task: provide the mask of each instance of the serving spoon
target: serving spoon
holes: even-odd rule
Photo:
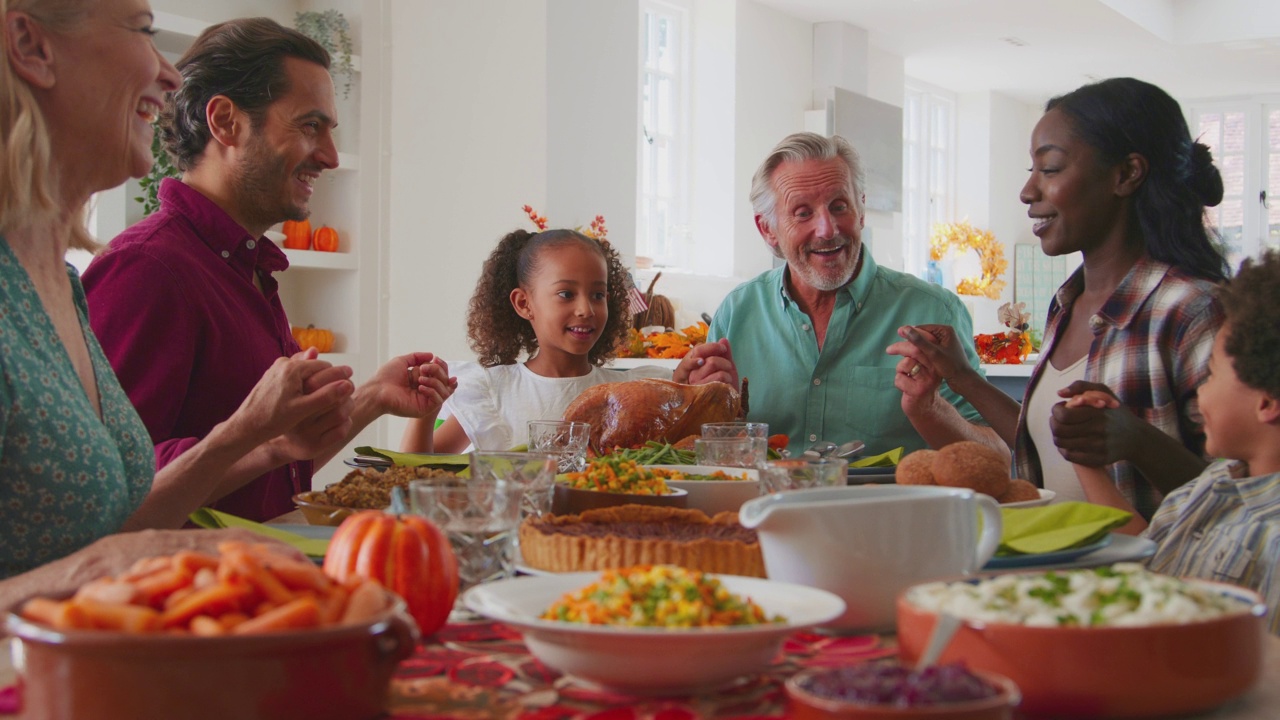
[[[828,455],[838,448],[834,443],[826,441],[817,441],[801,454],[801,459],[819,459]]]
[[[935,664],[938,659],[962,624],[961,619],[957,616],[944,612],[939,612],[938,617],[925,648],[918,660],[915,667],[916,671],[921,671]]]

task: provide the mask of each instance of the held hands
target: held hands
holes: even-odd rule
[[[344,366],[334,366],[317,358],[316,350],[311,348],[288,358],[277,359],[250,392],[237,410],[227,422],[257,444],[285,435],[294,443],[319,445],[341,436],[350,427],[354,386],[350,380],[351,368]]]
[[[728,339],[723,338],[717,341],[704,343],[694,346],[681,361],[673,373],[673,381],[695,385],[716,381],[723,382],[736,389],[740,387],[738,374],[733,359],[732,352]]]
[[[1059,396],[1068,399],[1052,407],[1050,426],[1056,446],[1063,457],[1073,463],[1088,467],[1101,467],[1129,457],[1128,447],[1137,434],[1138,423],[1142,421],[1121,404],[1112,391],[1105,385],[1077,380],[1067,387],[1058,391]]]
[[[373,389],[379,414],[391,414],[402,417],[419,418],[435,418],[445,402],[457,388],[457,378],[449,376],[446,362],[430,353],[416,352],[394,358],[381,367],[367,385]]]
[[[952,328],[944,325],[925,325],[917,327],[903,326],[897,333],[906,340],[891,344],[886,350],[886,354],[903,356],[895,368],[894,386],[902,392],[901,408],[908,417],[920,417],[931,412],[940,400],[937,392],[951,364],[948,345],[955,345],[965,368],[968,362],[963,360],[963,351],[958,349]]]

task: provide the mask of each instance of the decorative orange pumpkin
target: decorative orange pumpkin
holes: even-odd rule
[[[314,347],[321,353],[327,353],[333,350],[335,339],[333,332],[326,329],[316,328],[311,324],[304,328],[292,326],[291,331],[299,346],[304,349]]]
[[[426,519],[415,515],[394,515],[374,510],[354,513],[340,525],[330,542],[323,564],[324,573],[343,583],[352,578],[374,579],[404,599],[410,615],[415,619],[424,638],[435,632],[445,624],[458,594],[459,580],[457,561],[446,535]]]
[[[312,241],[311,234],[311,228],[309,220],[296,221],[288,220],[283,223],[282,228],[285,238],[283,245],[288,249],[303,250],[310,249]]]
[[[339,237],[336,230],[327,226],[323,226],[314,231],[312,238],[312,245],[315,250],[327,252],[337,252],[339,243]]]

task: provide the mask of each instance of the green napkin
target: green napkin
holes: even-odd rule
[[[232,528],[243,528],[290,545],[312,558],[322,558],[327,550],[330,541],[323,539],[309,538],[290,532],[252,521],[206,507],[197,510],[189,516],[191,521],[198,526],[211,529]]]
[[[1039,507],[1002,509],[1003,533],[997,555],[1034,554],[1052,552],[1089,544],[1098,541],[1112,529],[1125,524],[1132,517],[1130,513],[1111,507],[1082,502],[1064,502]]]
[[[437,454],[403,453],[363,446],[355,448],[356,452],[361,455],[382,457],[392,461],[394,465],[409,467],[428,466],[444,468],[469,467],[469,457],[464,454]]]
[[[891,468],[896,466],[900,461],[904,452],[904,448],[900,447],[874,456],[861,458],[849,463],[849,467],[854,468],[887,467]]]

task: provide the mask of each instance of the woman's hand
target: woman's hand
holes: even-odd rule
[[[1051,408],[1050,427],[1055,443],[1063,457],[1074,464],[1097,468],[1122,460],[1132,460],[1130,449],[1139,434],[1142,421],[1123,405],[1106,385],[1082,381],[1077,381],[1058,391],[1059,396],[1068,399]]]
[[[940,399],[937,393],[943,378],[937,373],[928,357],[915,346],[916,341],[931,348],[937,344],[937,339],[933,334],[927,331],[909,327],[899,329],[899,335],[905,338],[908,332],[917,339],[913,341],[895,342],[886,349],[887,354],[903,356],[895,368],[894,384],[902,393],[901,405],[903,412],[909,417],[922,417],[933,411]]]
[[[936,324],[926,324],[915,326],[904,326],[898,329],[898,335],[905,340],[892,344],[885,350],[888,354],[899,355],[909,359],[929,370],[940,380],[953,381],[965,374],[974,372],[964,351],[964,345],[951,326]],[[914,366],[908,366],[909,374]]]

